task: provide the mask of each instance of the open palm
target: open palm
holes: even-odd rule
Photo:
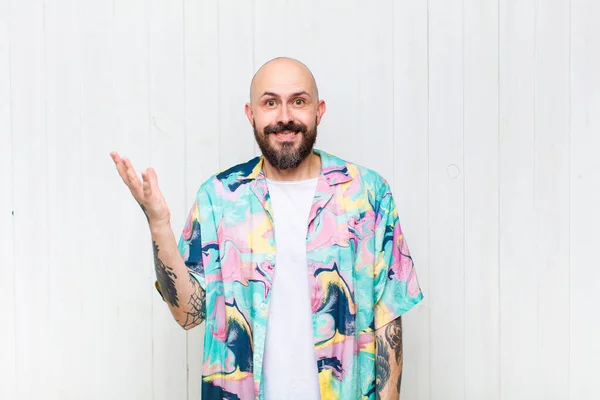
[[[170,213],[165,200],[159,188],[157,175],[153,168],[149,168],[142,172],[142,181],[137,175],[134,168],[131,163],[126,157],[122,157],[116,152],[111,152],[110,154],[123,181],[127,186],[133,196],[144,212],[149,222],[153,224],[168,223],[170,219]]]

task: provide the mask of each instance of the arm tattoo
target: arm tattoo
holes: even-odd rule
[[[160,259],[158,255],[159,249],[155,241],[153,241],[154,258],[156,275],[163,295],[166,301],[174,307],[179,307],[178,299],[174,281],[177,277],[171,268],[165,265]]]
[[[400,365],[402,364],[403,351],[402,340],[402,325],[401,318],[398,318],[386,326],[385,336],[387,341],[393,351],[394,349],[397,364]]]
[[[377,336],[376,339],[376,393],[378,394],[382,392],[388,381],[390,377],[390,373],[389,354],[386,344],[381,337]]]
[[[387,325],[385,334],[387,342],[388,342],[391,348],[394,351],[397,364],[400,366],[400,373],[398,377],[397,386],[397,390],[399,394],[400,392],[402,376],[403,352],[402,333],[402,323],[401,318],[399,318]]]
[[[396,390],[396,393],[400,394],[400,390],[402,373],[402,325],[401,318],[397,318],[376,333],[376,380],[375,384],[376,388],[376,399],[387,398],[390,396],[395,396],[392,391]],[[388,382],[390,386],[387,388]]]
[[[149,218],[146,207],[142,204],[138,202],[138,203],[142,210],[148,222],[149,222]]]
[[[190,328],[200,324],[205,320],[206,316],[206,295],[205,291],[201,288],[197,281],[190,275],[190,282],[194,289],[189,302],[190,310],[186,312],[186,319],[183,325],[182,325],[184,329]]]

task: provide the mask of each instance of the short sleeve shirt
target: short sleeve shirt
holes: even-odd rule
[[[306,248],[312,315],[312,327],[321,396],[323,400],[375,399],[375,331],[408,311],[423,299],[412,258],[401,228],[395,202],[388,184],[378,173],[319,150],[314,150],[321,158],[321,169],[307,225]],[[209,178],[199,189],[179,241],[179,250],[192,275],[206,292],[206,317],[202,377],[202,399],[218,399],[263,400],[263,358],[271,288],[277,265],[272,208],[266,180],[262,169],[263,157],[258,157]]]

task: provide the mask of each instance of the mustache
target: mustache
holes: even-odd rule
[[[291,121],[287,123],[279,123],[275,125],[269,125],[264,128],[264,135],[270,134],[274,134],[279,133],[286,131],[300,132],[306,135],[307,127],[303,123]]]

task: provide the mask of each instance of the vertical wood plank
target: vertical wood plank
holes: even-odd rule
[[[111,374],[111,397],[144,398],[162,399],[155,392],[156,379],[155,374],[156,363],[153,342],[153,299],[157,294],[154,288],[154,271],[151,240],[146,219],[127,188],[121,180],[109,157],[103,174],[107,174],[112,194],[113,208],[115,217],[113,234],[116,257],[108,272],[108,279],[119,278],[112,283],[115,292],[109,303],[113,309],[109,318],[115,328],[111,330],[111,334],[117,332],[109,360],[117,364]],[[123,2],[115,2],[109,27],[104,28],[113,34],[108,36],[109,73],[101,76],[112,81],[108,113],[112,123],[108,139],[99,145],[104,149],[102,157],[108,157],[108,152],[115,149],[130,159],[140,177],[143,169],[151,166],[150,147],[151,143],[150,54],[150,17],[153,4],[138,0]]]
[[[79,3],[75,1],[47,1],[45,7],[46,79],[46,119],[48,162],[47,166],[48,239],[49,286],[50,354],[51,365],[47,366],[51,374],[51,387],[48,393],[59,398],[76,398],[87,390],[81,383],[87,371],[80,367],[88,362],[81,356],[81,351],[73,351],[85,347],[81,320],[83,311],[83,285],[74,283],[81,274],[82,261],[81,248],[81,235],[72,235],[81,230],[82,213],[80,208],[82,172],[78,167],[81,163],[81,91],[82,59],[72,55],[81,53],[81,35]]]
[[[253,5],[253,71],[255,72],[262,65],[271,59],[283,56],[290,57],[288,43],[293,38],[289,37],[291,33],[300,34],[295,28],[303,29],[303,27],[296,27],[289,23],[289,14],[288,12],[289,2],[278,0],[254,0]],[[309,5],[303,4],[302,8],[308,9]]]
[[[358,69],[358,85],[357,89],[358,107],[358,122],[356,127],[360,151],[354,161],[375,170],[388,180],[393,183],[394,99],[393,72],[393,23],[392,0],[375,2],[357,2],[357,25],[358,29],[356,46]]]
[[[0,189],[0,251],[4,260],[0,269],[0,308],[3,322],[0,326],[0,374],[4,383],[0,387],[0,398],[12,399],[16,397],[16,376],[15,365],[16,361],[15,312],[15,292],[14,235],[13,212],[14,208],[13,195],[13,172],[11,113],[11,92],[10,23],[10,2],[0,2]]]
[[[430,296],[431,296],[429,246],[429,177],[428,72],[428,11],[426,2],[393,1],[393,13],[394,73],[393,77],[394,95],[393,181],[391,182],[403,230],[414,260],[420,284],[424,294],[424,301],[403,318],[404,361],[401,399],[429,400],[430,396]]]
[[[569,159],[570,33],[570,0],[540,1],[536,1],[535,48],[535,164],[536,245],[535,251],[538,285],[538,330],[536,343],[538,347],[539,361],[536,396],[540,398],[562,400],[569,398],[569,367],[570,357],[568,344],[570,339],[569,246],[569,190],[570,186]]]
[[[466,398],[476,400],[483,399],[490,400],[499,399],[499,305],[498,234],[499,222],[498,182],[499,177],[498,160],[498,0],[465,0],[464,5],[464,145],[465,236],[464,247],[465,261],[465,360]]]
[[[10,45],[11,63],[11,111],[14,171],[15,253],[15,269],[16,377],[17,399],[43,398],[49,391],[50,312],[48,248],[47,163],[46,117],[45,100],[46,91],[44,45],[44,5],[42,1],[11,1]]]
[[[600,3],[592,0],[571,0],[571,99],[570,182],[571,188],[570,217],[571,228],[570,253],[570,292],[571,296],[570,311],[571,332],[570,343],[571,356],[570,369],[570,400],[592,400],[600,397],[600,388],[597,384],[597,371],[600,364],[600,343],[597,336],[600,331],[600,315],[597,310],[597,306],[600,302],[600,271],[598,267],[597,247],[599,239],[600,213],[597,208],[600,203],[600,156],[600,68]],[[556,323],[564,323],[561,315]]]
[[[112,115],[114,96],[111,59],[112,18],[113,10],[109,3],[87,3],[81,10],[82,43],[81,128],[81,155],[79,167],[84,178],[81,184],[81,218],[79,229],[85,237],[81,244],[82,257],[78,279],[84,286],[82,297],[82,341],[81,356],[88,366],[93,366],[93,374],[84,374],[81,384],[98,398],[110,397],[114,388],[122,389],[117,383],[122,364],[115,359],[114,353],[120,348],[113,318],[115,309],[112,297],[119,294],[120,289],[114,285],[123,277],[114,276],[113,271],[122,265],[113,250],[118,242],[116,235],[118,231],[116,213],[117,205],[114,169],[109,163],[108,148],[104,153],[102,145],[108,135],[112,136],[116,125]],[[98,199],[103,200],[99,206]]]
[[[530,378],[537,376],[538,356],[536,343],[538,338],[538,281],[535,254],[535,173],[534,158],[536,129],[534,114],[535,101],[534,70],[534,20],[535,14],[534,1],[500,0],[500,81],[499,92],[500,146],[499,154],[500,170],[500,333],[501,399],[532,398],[536,395],[536,380]]]
[[[321,25],[319,19],[320,10],[317,12],[318,8],[322,3],[316,2],[319,0],[308,0],[301,2],[293,2],[287,1],[286,6],[285,13],[278,17],[285,25],[286,29],[284,50],[286,55],[297,59],[306,64],[314,75],[320,91],[323,83],[320,74],[321,66],[318,60],[321,56],[320,52],[315,50],[315,47],[318,43],[320,36]],[[261,45],[257,35],[255,47],[255,58],[256,64],[262,63],[258,51]],[[291,24],[287,23],[292,19],[304,22],[301,24]]]
[[[463,13],[461,1],[429,0],[429,94],[430,98],[429,113],[430,135],[429,151],[430,191],[430,253],[431,267],[430,296],[431,314],[431,399],[465,399],[465,339],[464,222],[463,126]]]
[[[184,39],[184,68],[185,116],[184,120],[185,142],[185,209],[186,215],[191,207],[201,183],[219,170],[219,97],[219,84],[220,78],[219,61],[217,0],[198,2],[189,0],[185,2],[184,15],[185,34]],[[201,395],[202,359],[205,323],[187,332],[187,376],[188,400],[199,400]]]
[[[244,106],[249,100],[250,83],[253,75],[253,22],[253,1],[238,2],[229,0],[218,2],[219,46],[219,116],[220,120],[219,141],[219,169],[226,169],[241,162],[244,162],[255,156],[255,143],[252,128],[244,113]]]
[[[185,148],[184,116],[185,112],[184,97],[183,1],[152,0],[150,10],[150,109],[151,131],[151,162],[160,178],[160,187],[171,212],[171,222],[176,238],[181,232],[186,214],[185,187]],[[187,399],[186,347],[186,332],[177,324],[164,301],[157,294],[153,296],[153,335],[154,399]]]
[[[147,32],[144,8],[137,4],[117,2],[117,3],[91,3],[82,8],[83,51],[81,100],[82,144],[82,171],[85,178],[82,190],[82,223],[88,228],[82,246],[82,276],[86,281],[84,296],[84,316],[85,358],[90,365],[94,365],[95,374],[85,377],[84,386],[98,398],[152,398],[151,313],[150,293],[152,289],[151,270],[151,247],[148,242],[148,232],[143,215],[120,179],[108,154],[115,150],[128,157],[139,170],[140,156],[147,140],[131,134],[138,128],[137,109],[146,110],[143,128],[148,131],[148,99],[142,90],[148,86],[147,61],[143,56],[147,50]],[[143,63],[131,66],[132,60],[138,60]]]
[[[314,19],[309,20],[313,31],[312,36],[315,40],[309,45],[304,44],[303,48],[310,48],[310,52],[302,50],[301,54],[311,54],[306,59],[317,80],[321,98],[326,102],[327,110],[321,122],[316,147],[356,163],[360,156],[360,148],[368,133],[358,132],[359,101],[357,96],[359,71],[357,56],[358,28],[357,23],[358,1],[331,0],[326,2],[312,3]]]

